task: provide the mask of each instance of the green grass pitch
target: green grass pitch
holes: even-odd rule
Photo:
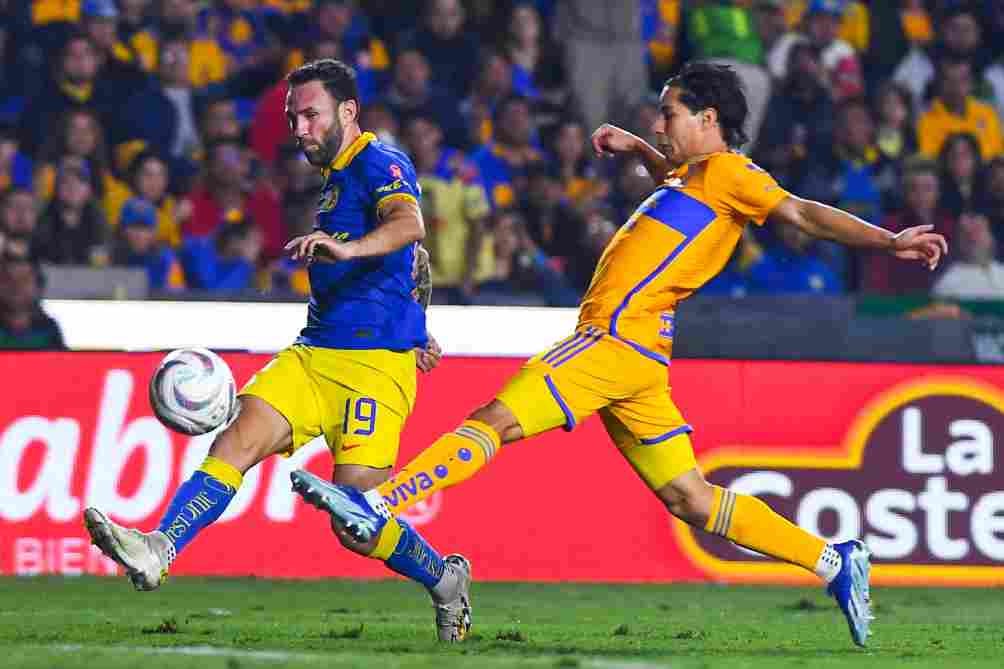
[[[1004,589],[876,589],[875,636],[868,650],[853,648],[843,619],[821,589],[692,585],[474,584],[474,634],[466,643],[446,648],[433,640],[432,611],[424,592],[404,581],[289,581],[175,578],[155,593],[135,593],[124,579],[1,578],[0,583],[0,667],[51,667],[96,669],[182,667],[233,669],[240,667],[411,667],[484,669],[510,667],[669,667],[673,668],[882,667],[1004,667]]]

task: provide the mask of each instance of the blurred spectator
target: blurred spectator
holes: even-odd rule
[[[222,49],[228,59],[228,70],[232,72],[259,65],[269,57],[272,43],[267,32],[263,16],[256,3],[249,0],[214,0],[211,4],[200,12],[198,18],[199,31],[211,37]]]
[[[224,80],[228,72],[227,58],[219,44],[211,37],[198,32],[198,16],[200,3],[196,0],[159,0],[160,14],[158,22],[158,37],[159,41],[180,40],[186,42],[188,47],[189,83],[192,87],[198,89]],[[151,70],[158,68],[158,63],[154,63]]]
[[[564,99],[564,72],[560,47],[552,41],[537,9],[532,2],[517,2],[513,7],[509,18],[508,29],[505,39],[505,51],[512,65],[513,90],[518,94],[535,99],[542,97],[550,105],[560,105]]]
[[[420,26],[403,37],[398,52],[413,48],[421,52],[432,69],[432,84],[448,92],[456,99],[463,99],[475,77],[477,63],[473,55],[478,53],[479,45],[474,35],[464,30],[465,14],[463,6],[459,0],[426,0]]]
[[[117,28],[117,34],[120,44],[131,51],[137,61],[137,65],[147,72],[151,72],[156,68],[157,60],[157,45],[150,16],[152,0],[118,0],[118,6],[120,13]]]
[[[619,2],[597,2],[593,0],[566,0],[558,4],[555,19],[555,36],[565,47],[564,57],[572,96],[576,101],[587,128],[591,130],[608,121],[619,121],[624,110],[631,109],[641,100],[647,88],[647,77],[639,38],[641,34],[639,0],[623,0]]]
[[[59,54],[54,60],[54,71],[51,78],[42,88],[38,95],[29,100],[23,113],[21,132],[22,148],[30,154],[34,154],[46,136],[51,132],[55,122],[69,110],[87,105],[94,109],[105,128],[112,127],[122,106],[120,101],[126,92],[113,90],[114,82],[98,77],[101,62],[99,54],[91,40],[81,33],[74,33],[67,38]]]
[[[925,160],[911,160],[905,164],[902,178],[903,208],[884,217],[882,227],[896,234],[909,227],[920,225],[934,225],[934,231],[943,234],[952,245],[955,231],[955,220],[938,209],[940,190],[939,173],[936,164]],[[915,263],[905,263],[883,253],[862,254],[861,289],[865,293],[889,296],[912,295],[923,295],[929,292],[935,275],[922,265]]]
[[[767,65],[770,72],[769,65],[782,56],[781,52],[775,53],[782,45],[782,37],[787,33],[787,26],[784,10],[788,0],[755,0],[753,4],[753,17],[763,53],[763,63]]]
[[[737,73],[744,87],[749,112],[747,116],[745,129],[752,145],[756,139],[770,95],[771,87],[770,75],[764,67],[763,47],[750,10],[728,0],[709,0],[692,7],[687,12],[686,33],[692,52],[692,58],[728,65]]]
[[[145,270],[150,290],[155,292],[180,290],[185,288],[184,276],[180,263],[172,250],[159,244],[157,240],[157,211],[151,203],[141,198],[131,198],[123,206],[119,222],[117,238],[112,255],[112,264],[117,266],[141,268]]]
[[[997,241],[998,257],[1004,259],[1004,156],[990,162],[984,171],[980,192],[979,203],[980,210],[987,215],[991,225],[993,233]]]
[[[130,139],[142,139],[148,146],[161,148],[175,161],[185,161],[196,153],[201,145],[195,116],[196,94],[191,84],[189,43],[181,39],[167,39],[160,43],[158,66],[158,78],[137,91],[129,98],[123,118],[126,136]]]
[[[821,2],[814,2],[810,0],[785,0],[786,16],[791,26],[797,25],[805,19],[807,12],[811,10],[814,5],[823,7],[838,17],[837,36],[851,46],[855,51],[862,53],[867,50],[870,42],[872,21],[869,9],[869,2],[856,0],[825,0]]]
[[[477,69],[477,73],[471,94],[460,104],[460,112],[464,118],[467,129],[466,142],[459,147],[477,146],[490,142],[493,135],[492,118],[498,104],[512,94],[511,64],[501,52],[489,49],[482,52]]]
[[[442,129],[447,145],[459,147],[467,145],[465,123],[459,111],[456,99],[451,97],[447,91],[433,88],[430,77],[431,71],[426,59],[419,50],[413,48],[402,52],[398,56],[393,69],[393,80],[383,99],[384,103],[402,123],[415,116],[422,116],[432,119]]]
[[[615,178],[616,186],[610,198],[615,218],[620,221],[626,221],[632,214],[637,207],[652,191],[652,178],[640,159],[633,157],[621,161]]]
[[[254,289],[256,268],[261,257],[262,237],[260,230],[252,221],[237,221],[221,227],[213,238],[191,239],[184,246],[183,253],[185,273],[191,288],[217,293],[242,293]]]
[[[384,104],[378,102],[365,106],[360,115],[360,127],[364,130],[372,132],[382,142],[396,147],[401,145],[400,132],[400,127],[397,119],[390,109]]]
[[[114,178],[109,167],[107,148],[104,137],[104,131],[98,116],[92,109],[81,107],[68,110],[65,115],[57,119],[52,130],[39,150],[37,167],[34,177],[34,188],[41,199],[48,200],[54,196],[56,171],[60,162],[68,156],[85,161],[94,178],[95,196],[100,197],[106,189],[115,187],[110,183]]]
[[[266,257],[273,258],[279,255],[285,240],[281,225],[279,202],[275,191],[267,184],[251,178],[251,168],[247,153],[237,141],[222,138],[207,147],[205,173],[201,183],[194,188],[190,195],[192,214],[182,227],[183,236],[211,237],[229,220],[251,220],[261,229]]]
[[[479,181],[476,168],[457,151],[442,146],[443,133],[432,120],[416,116],[405,126],[405,142],[416,169],[423,194],[421,205],[427,228],[427,236],[424,243],[431,253],[433,284],[437,292],[442,291],[449,303],[470,304],[474,298],[478,282],[491,275],[494,260],[491,237],[487,229],[490,206]]]
[[[957,217],[964,211],[971,210],[974,206],[981,162],[977,140],[969,133],[958,133],[948,137],[943,144],[939,157],[939,165],[941,172],[941,188],[940,209]]]
[[[876,137],[876,146],[885,158],[896,162],[914,153],[917,147],[915,124],[912,112],[910,92],[902,84],[892,81],[888,81],[879,86],[875,99]]]
[[[650,85],[659,86],[669,75],[673,65],[677,61],[682,8],[680,0],[640,0],[642,37],[646,46],[647,64],[650,71]]]
[[[490,201],[493,207],[506,208],[516,205],[517,191],[525,187],[525,169],[528,163],[542,160],[542,156],[532,144],[535,130],[528,100],[517,96],[513,96],[496,106],[494,140],[474,153],[471,158],[478,168]]]
[[[361,100],[364,105],[377,97],[378,93],[385,85],[388,72],[391,65],[390,56],[384,42],[370,34],[369,23],[365,15],[358,10],[353,0],[318,0],[306,24],[298,26],[296,41],[303,45],[291,52],[285,66],[287,72],[310,60],[325,57],[336,57],[352,65],[356,72],[357,84]],[[336,45],[338,54],[318,54],[316,45],[322,41]]]
[[[930,43],[934,37],[933,23],[923,0],[900,0],[900,18],[901,26],[906,38],[911,44],[921,46]]]
[[[996,244],[987,219],[984,215],[975,213],[965,213],[960,217],[958,225],[958,259],[951,262],[934,285],[932,292],[935,297],[964,300],[1004,300],[1004,264],[995,259]]]
[[[526,229],[536,245],[554,261],[554,266],[562,270],[573,259],[583,252],[582,243],[586,227],[584,216],[567,202],[558,170],[547,162],[537,162],[528,164],[526,195],[520,207]]]
[[[115,87],[128,89],[141,84],[144,78],[144,70],[149,70],[146,64],[152,65],[154,57],[152,41],[146,40],[142,42],[146,52],[141,54],[119,40],[118,28],[120,15],[114,0],[81,0],[81,25],[85,33],[92,41],[99,53],[102,64],[100,77]]]
[[[36,262],[25,257],[4,253],[0,258],[0,349],[13,350],[65,350],[66,346],[59,326],[42,308],[40,301],[44,281],[42,271]]]
[[[23,188],[32,186],[32,159],[19,149],[18,134],[12,126],[0,125],[0,191],[9,187],[16,187]]]
[[[522,218],[514,211],[502,209],[496,212],[493,218],[495,266],[490,278],[479,284],[476,304],[542,304],[546,306],[571,307],[577,305],[578,295],[561,273],[552,266],[550,258],[534,244]]]
[[[790,224],[778,224],[773,228],[779,242],[765,248],[759,258],[750,264],[747,273],[751,293],[772,294],[802,294],[807,293],[831,295],[843,293],[843,283],[837,275],[816,252],[814,239],[798,227]]]
[[[123,208],[128,198],[137,197],[153,205],[156,211],[156,236],[158,241],[174,247],[181,243],[181,223],[191,214],[190,205],[186,199],[179,203],[168,191],[169,177],[168,165],[159,155],[146,149],[138,154],[129,162],[126,175],[128,188],[124,192],[125,197],[119,197],[112,200],[106,199],[108,219],[111,225],[115,226],[119,225]]]
[[[34,194],[30,189],[21,187],[13,187],[0,192],[0,234],[7,238],[14,237],[30,240],[36,229],[38,216],[38,204]]]
[[[983,160],[988,160],[1004,153],[1004,138],[999,120],[992,106],[976,100],[973,96],[972,66],[968,60],[946,57],[939,61],[938,95],[933,101],[928,111],[920,117],[917,128],[920,151],[931,158],[938,155],[946,138],[954,133],[970,133],[978,139]]]
[[[580,122],[570,118],[565,118],[558,122],[552,132],[552,138],[550,142],[550,150],[554,158],[564,197],[575,207],[584,208],[591,203],[606,197],[610,190],[607,182],[599,178],[590,160],[588,149],[588,135]]]
[[[804,33],[789,33],[783,36],[771,53],[770,71],[776,79],[786,78],[786,69],[789,63],[788,52],[795,44],[806,40],[818,49],[825,74],[826,84],[834,100],[839,101],[858,96],[864,92],[864,84],[862,70],[858,57],[852,46],[838,37],[841,19],[846,9],[846,0],[811,0],[802,19]]]
[[[776,90],[769,103],[755,156],[758,162],[781,183],[792,187],[804,170],[805,160],[824,151],[832,139],[834,113],[817,49],[808,43],[801,43],[794,46],[789,52],[791,61],[787,77]]]
[[[243,131],[238,118],[235,100],[222,96],[215,96],[205,101],[199,114],[199,127],[202,143],[205,147],[214,142],[227,141],[238,142],[242,140]]]
[[[881,221],[883,204],[896,185],[896,166],[882,156],[875,144],[875,128],[869,107],[862,100],[852,100],[842,104],[838,110],[832,145],[829,151],[818,155],[806,166],[807,172],[797,189],[807,197],[831,203],[872,223]]]
[[[108,255],[107,246],[108,238],[106,220],[94,196],[94,176],[84,160],[74,157],[67,157],[62,160],[56,173],[54,197],[42,214],[32,241],[32,252],[40,261],[57,264],[102,266],[107,264]]]
[[[915,112],[924,109],[933,93],[931,89],[936,76],[937,63],[946,58],[956,61],[968,61],[975,72],[978,65],[977,60],[982,41],[980,24],[975,12],[965,4],[957,4],[948,7],[939,18],[936,42],[932,46],[914,45],[894,72],[894,80],[911,90]]]

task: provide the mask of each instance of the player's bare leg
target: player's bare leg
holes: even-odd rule
[[[292,432],[286,419],[265,401],[253,396],[241,396],[241,409],[236,419],[216,437],[207,457],[199,469],[177,491],[157,530],[148,533],[116,524],[98,509],[91,507],[84,510],[84,521],[93,543],[106,555],[121,565],[137,590],[154,590],[163,582],[170,566],[179,552],[203,529],[220,517],[240,486],[244,472],[271,455],[288,449],[291,444]]]
[[[828,591],[836,600],[847,619],[854,643],[864,646],[870,631],[871,612],[869,582],[869,553],[863,542],[854,540],[832,545],[792,523],[775,512],[764,502],[753,496],[740,494],[708,483],[698,469],[694,468],[678,476],[665,486],[656,490],[656,494],[673,515],[695,527],[725,537],[739,545],[802,567],[817,574],[828,583]]]

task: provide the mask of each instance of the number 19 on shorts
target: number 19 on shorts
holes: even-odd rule
[[[377,415],[377,404],[375,400],[367,397],[359,397],[354,399],[350,397],[345,400],[343,424],[343,434],[348,435],[368,436],[374,434]]]

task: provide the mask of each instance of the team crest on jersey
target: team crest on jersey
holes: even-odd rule
[[[336,206],[339,198],[339,186],[332,186],[331,188],[322,192],[318,204],[318,208],[320,212],[330,211]]]

